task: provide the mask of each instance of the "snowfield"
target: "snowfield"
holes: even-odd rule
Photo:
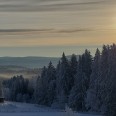
[[[67,112],[53,109],[45,107],[41,107],[37,105],[33,104],[22,103],[10,102],[5,102],[4,104],[0,104],[0,116],[69,116]],[[84,114],[75,113],[70,116],[101,116],[100,115]]]

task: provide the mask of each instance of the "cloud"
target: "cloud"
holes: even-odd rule
[[[33,33],[40,34],[45,34],[46,33],[53,34],[57,33],[55,34],[66,34],[64,33],[69,34],[74,33],[87,32],[91,32],[100,31],[104,32],[111,31],[116,31],[116,29],[102,29],[88,28],[83,28],[69,29],[57,29],[50,28],[46,29],[0,29],[0,34],[3,34],[8,35],[6,34],[10,35],[9,34],[11,35],[20,33],[18,34],[35,34]]]
[[[88,6],[91,7],[89,6],[93,7],[93,4],[95,8],[95,6],[106,2],[108,0],[89,0],[80,2],[80,0],[74,0],[68,1],[70,0],[65,0],[61,1],[57,0],[51,1],[53,0],[19,0],[21,1],[15,0],[4,0],[6,1],[0,0],[0,10],[1,12],[5,11],[3,12],[8,12],[12,11],[10,12],[27,11],[27,12],[34,11],[48,11],[63,10],[70,10],[68,9],[72,10],[76,8],[77,9],[88,9],[87,5]],[[83,6],[85,7],[82,7]]]
[[[34,34],[35,33],[40,34],[44,33],[45,34],[46,33],[53,34],[57,33],[55,34],[59,34],[68,33],[66,34],[75,33],[83,32],[87,31],[85,32],[90,31],[94,31],[92,29],[88,29],[84,28],[86,29],[82,28],[84,29],[0,29],[0,34],[5,35],[3,34],[7,35],[22,34]]]
[[[54,29],[0,29],[0,32],[3,33],[8,33],[6,32],[10,33],[21,32],[41,32],[50,31]]]

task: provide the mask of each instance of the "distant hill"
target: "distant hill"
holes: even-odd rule
[[[42,68],[43,66],[47,66],[50,61],[52,61],[52,62],[55,67],[60,59],[60,57],[33,57],[29,56],[31,57],[0,57],[0,67],[3,66],[9,66],[7,67],[13,66],[11,67],[16,66],[31,68]],[[69,60],[71,56],[67,56],[67,57]],[[78,59],[78,56],[77,57]]]

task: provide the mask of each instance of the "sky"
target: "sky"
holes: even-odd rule
[[[82,54],[86,48],[90,50],[93,55],[97,47],[101,49],[103,44],[109,44],[116,43],[116,0],[0,0],[0,56],[48,56],[55,57],[60,56],[64,51],[68,55],[73,53],[78,54]]]

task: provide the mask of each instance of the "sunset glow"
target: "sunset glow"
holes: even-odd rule
[[[11,2],[7,1],[0,0],[0,6],[5,5],[8,7],[4,8],[5,7],[0,8],[0,17],[1,15],[0,22],[0,47],[4,48],[11,47],[15,47],[16,49],[15,53],[13,54],[18,55],[17,53],[17,49],[21,47],[39,47],[41,48],[41,52],[39,52],[38,56],[42,55],[46,56],[46,54],[42,53],[43,51],[43,47],[47,47],[48,46],[52,48],[54,47],[54,51],[50,54],[50,56],[54,56],[56,55],[55,46],[61,50],[62,50],[61,46],[77,46],[77,48],[80,46],[91,46],[89,47],[94,46],[98,47],[103,45],[104,44],[109,44],[116,43],[116,9],[116,1],[114,0],[94,0],[94,2],[91,0],[83,1],[79,0],[75,0],[69,1],[70,0],[56,1],[58,0],[49,2],[45,1],[33,1],[33,3],[32,4],[32,0],[28,1],[27,0],[21,1],[17,1],[11,0]],[[5,56],[5,53],[3,54],[4,50],[0,53]],[[78,49],[72,52],[77,53]],[[71,54],[67,51],[66,50],[67,54]],[[30,56],[35,54],[31,53]],[[29,55],[25,53],[25,56]],[[14,7],[17,6],[18,4],[18,7]]]

